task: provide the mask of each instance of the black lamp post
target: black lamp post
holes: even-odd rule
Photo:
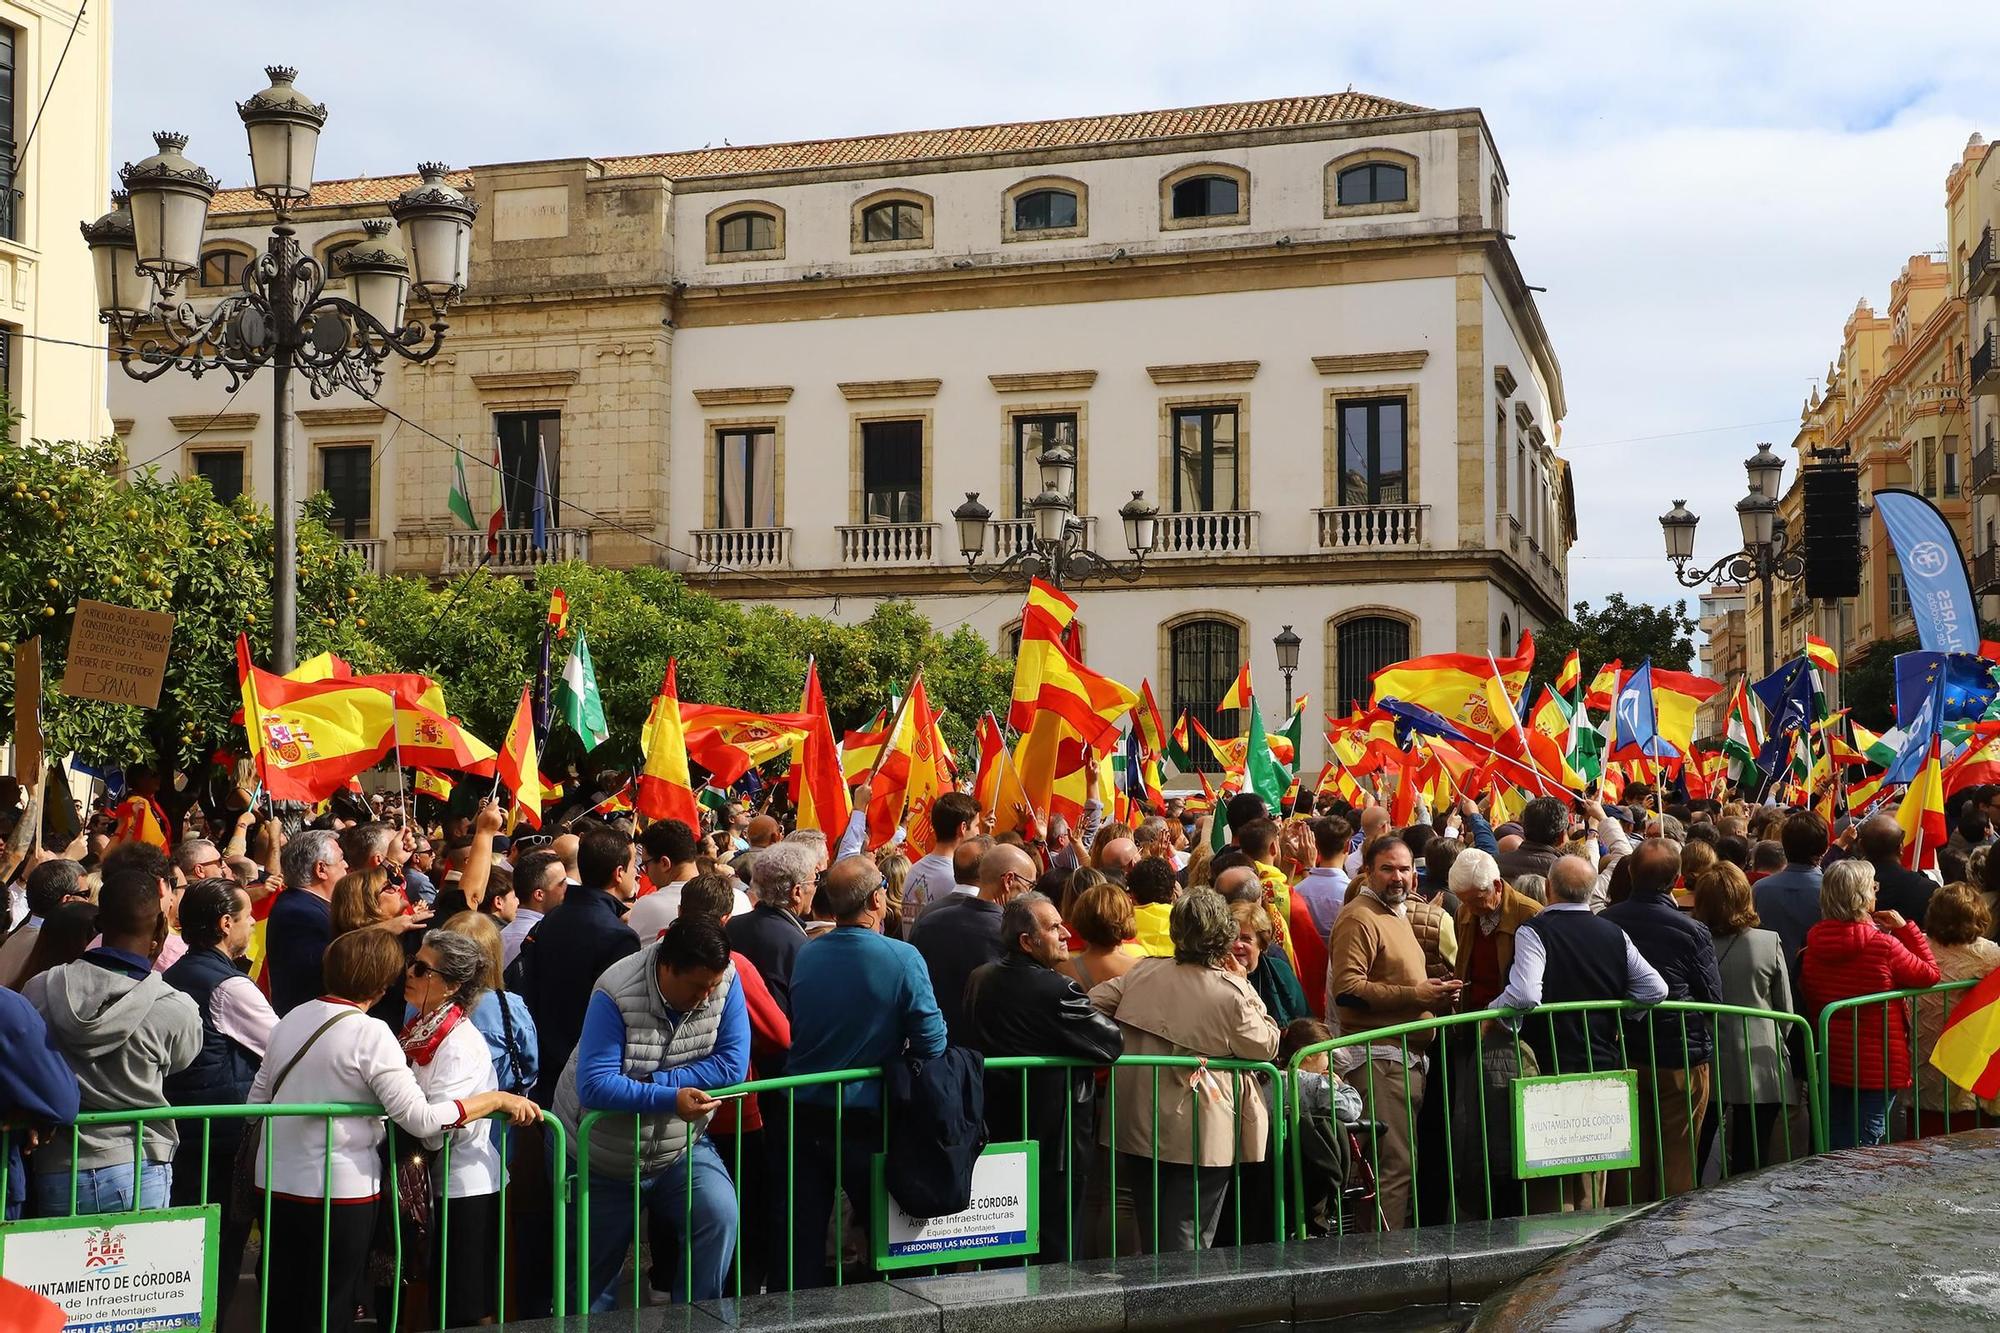
[[[185,135],[156,133],[156,154],[123,168],[114,210],[81,228],[93,255],[101,320],[112,330],[121,366],[135,380],[151,381],[178,367],[197,377],[213,369],[227,374],[232,390],[266,364],[272,367],[275,548],[273,660],[279,672],[290,670],[296,661],[296,556],[291,424],[292,372],[298,370],[317,399],[344,387],[370,399],[381,386],[390,354],[418,363],[437,356],[446,328],[444,311],[466,286],[472,220],[477,206],[445,182],[442,164],[420,165],[421,182],[388,205],[409,253],[394,241],[388,221],[370,221],[366,239],[336,258],[337,276],[352,281],[352,300],[325,294],[329,275],[298,243],[288,217],[310,194],[316,145],[328,111],[294,88],[295,69],[267,67],[270,86],[237,106],[249,139],[254,191],[277,215],[264,253],[245,273],[241,289],[202,311],[175,293],[199,268],[208,208],[220,182],[184,156]],[[412,289],[430,309],[428,330],[404,311]]]

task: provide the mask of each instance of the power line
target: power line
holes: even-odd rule
[[[1755,422],[1713,426],[1680,431],[1610,440],[1592,441],[1579,444],[1564,443],[1558,452],[1562,455],[1574,450],[1608,447],[1636,443],[1678,438],[1792,422],[1796,418],[1788,417]]]
[[[80,0],[78,11],[43,94],[29,131],[16,154],[17,162],[25,157],[27,148],[31,144],[43,113],[47,106],[71,45],[84,17],[88,0]]]
[[[230,392],[223,405],[198,428],[161,452],[147,459],[128,464],[119,472],[129,473],[156,463],[170,455],[178,452],[211,428],[226,414],[238,395],[248,383],[248,379],[240,381]]]

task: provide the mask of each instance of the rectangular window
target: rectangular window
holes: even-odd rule
[[[1507,417],[1505,405],[1501,403],[1496,410],[1496,431],[1494,439],[1494,481],[1496,516],[1506,511],[1508,507],[1507,462]]]
[[[333,507],[328,524],[338,537],[350,540],[369,536],[372,516],[371,447],[366,445],[321,448],[319,452],[321,464],[320,488],[330,495]]]
[[[767,426],[747,429],[721,429],[716,432],[718,490],[716,527],[721,528],[776,528],[775,431]]]
[[[0,236],[18,241],[20,204],[16,183],[16,138],[15,117],[16,29],[0,24]]]
[[[1910,616],[1910,606],[1907,589],[1900,566],[1892,562],[1888,568],[1887,593],[1889,614],[1892,621]]]
[[[1031,515],[1027,505],[1041,490],[1040,474],[1037,470],[1041,450],[1048,446],[1060,445],[1075,453],[1077,446],[1078,417],[1074,414],[1017,415],[1013,420],[1014,438],[1014,518],[1026,518]]]
[[[209,450],[195,453],[193,458],[195,474],[208,482],[215,498],[219,503],[228,504],[242,494],[244,487],[244,453],[239,450]]]
[[[1927,497],[1936,497],[1938,492],[1938,462],[1935,441],[1925,440],[1918,454],[1921,460],[1922,482],[1922,493]]]
[[[547,497],[547,527],[559,527],[560,429],[560,412],[498,414],[494,420],[499,442],[507,528],[532,529],[537,505],[537,479],[545,474]]]
[[[874,524],[923,522],[923,421],[917,420],[862,422],[863,521]]]
[[[1942,489],[1944,497],[1953,498],[1960,494],[1959,463],[1956,437],[1946,437],[1942,458]]]
[[[1341,401],[1338,414],[1341,449],[1341,504],[1348,506],[1403,504],[1409,502],[1405,423],[1406,402],[1399,398]]]
[[[1177,409],[1172,414],[1175,454],[1173,493],[1173,512],[1225,512],[1240,509],[1237,410],[1233,407]]]

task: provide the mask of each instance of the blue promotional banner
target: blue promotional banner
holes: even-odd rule
[[[1910,490],[1888,489],[1874,491],[1872,500],[1898,557],[1922,649],[1933,652],[1977,654],[1980,644],[1977,615],[1961,550],[1946,520],[1933,504]]]

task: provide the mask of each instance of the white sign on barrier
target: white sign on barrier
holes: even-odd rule
[[[1514,1079],[1517,1174],[1523,1179],[1634,1167],[1638,1163],[1637,1116],[1637,1075],[1632,1070]]]
[[[156,1330],[212,1330],[216,1283],[214,1238],[220,1209],[213,1205],[86,1218],[51,1219],[0,1225],[0,1275],[60,1306],[66,1316],[65,1333],[152,1333]]]
[[[875,1256],[877,1268],[892,1269],[1032,1254],[1039,1248],[1038,1142],[988,1144],[974,1165],[969,1206],[956,1214],[926,1219],[910,1218],[887,1192],[882,1157],[878,1155],[874,1168]]]

